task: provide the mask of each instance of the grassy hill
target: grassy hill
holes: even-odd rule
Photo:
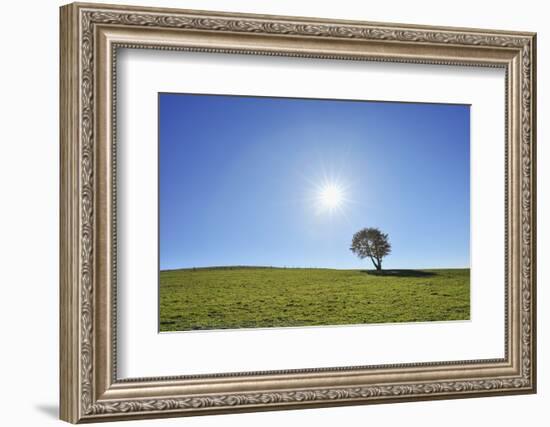
[[[160,271],[160,331],[167,331],[324,325],[455,320],[467,320],[470,316],[470,269],[406,270],[389,270],[378,273],[374,271],[295,268],[290,269],[238,266]]]

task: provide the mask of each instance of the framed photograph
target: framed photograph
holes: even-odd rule
[[[72,4],[61,7],[61,273],[60,354],[61,418],[72,423],[160,417],[530,393],[536,392],[536,312],[535,33],[421,26],[90,4]]]

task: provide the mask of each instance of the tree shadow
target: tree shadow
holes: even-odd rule
[[[428,271],[418,270],[397,270],[392,270],[361,270],[361,272],[367,274],[376,276],[393,277],[426,277],[433,276],[436,274]]]

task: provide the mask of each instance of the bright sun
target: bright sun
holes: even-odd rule
[[[337,176],[329,176],[325,174],[319,180],[311,181],[311,192],[308,198],[312,203],[316,214],[324,216],[328,214],[331,218],[335,215],[341,215],[345,217],[348,205],[353,202],[350,198],[350,187],[342,180]]]
[[[342,204],[344,200],[344,192],[339,186],[335,184],[329,183],[320,188],[319,195],[318,194],[320,204],[325,208],[329,210],[333,210],[339,208]]]

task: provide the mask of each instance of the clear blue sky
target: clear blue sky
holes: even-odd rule
[[[389,235],[393,253],[383,261],[383,268],[469,267],[470,202],[470,106],[463,105],[402,103],[173,94],[159,94],[159,193],[160,269],[223,265],[258,265],[345,268],[372,268],[370,261],[358,259],[349,249],[352,235],[362,227],[378,227]],[[324,183],[335,183],[344,199],[337,210],[324,209],[318,198]]]

